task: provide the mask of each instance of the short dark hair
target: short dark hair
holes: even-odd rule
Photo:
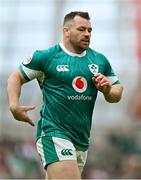
[[[75,16],[79,16],[85,19],[90,20],[90,16],[89,16],[88,12],[76,11],[72,11],[74,12],[71,12],[65,15],[67,16],[64,17],[64,21],[63,25],[67,22],[74,19]]]

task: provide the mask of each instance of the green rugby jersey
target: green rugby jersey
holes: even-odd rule
[[[81,54],[75,54],[70,52],[60,43],[46,50],[39,51],[35,51],[32,57],[27,59],[20,65],[19,69],[24,78],[28,81],[37,78],[42,91],[43,97],[43,105],[41,111],[41,119],[39,120],[37,132],[37,138],[42,135],[62,137],[66,137],[73,142],[75,147],[80,150],[84,150],[88,149],[90,132],[92,120],[92,115],[95,102],[97,95],[97,90],[92,80],[93,75],[98,72],[108,77],[109,77],[113,85],[120,82],[119,81],[106,57],[90,48],[89,48]]]

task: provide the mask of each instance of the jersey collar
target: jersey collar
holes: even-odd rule
[[[73,53],[66,49],[62,42],[58,44],[60,45],[60,46],[64,52],[71,56],[75,56],[82,57],[86,55],[86,50],[84,51],[80,54]]]

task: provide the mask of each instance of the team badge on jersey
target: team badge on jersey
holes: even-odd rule
[[[96,64],[92,64],[88,65],[88,66],[91,72],[95,75],[97,72],[98,74],[98,65]]]
[[[72,85],[75,90],[80,93],[84,92],[87,88],[87,82],[85,78],[81,76],[78,76],[74,78],[72,82]]]

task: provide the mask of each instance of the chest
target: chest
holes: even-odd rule
[[[50,60],[46,66],[45,68],[45,72],[47,79],[54,79],[59,82],[68,82],[72,81],[75,77],[79,77],[80,76],[85,78],[89,82],[91,82],[92,78],[93,77],[95,73],[100,72],[100,73],[104,73],[104,66],[101,62],[100,64],[96,58],[82,57],[76,57],[66,56],[62,56],[60,57],[55,57],[51,59]]]

